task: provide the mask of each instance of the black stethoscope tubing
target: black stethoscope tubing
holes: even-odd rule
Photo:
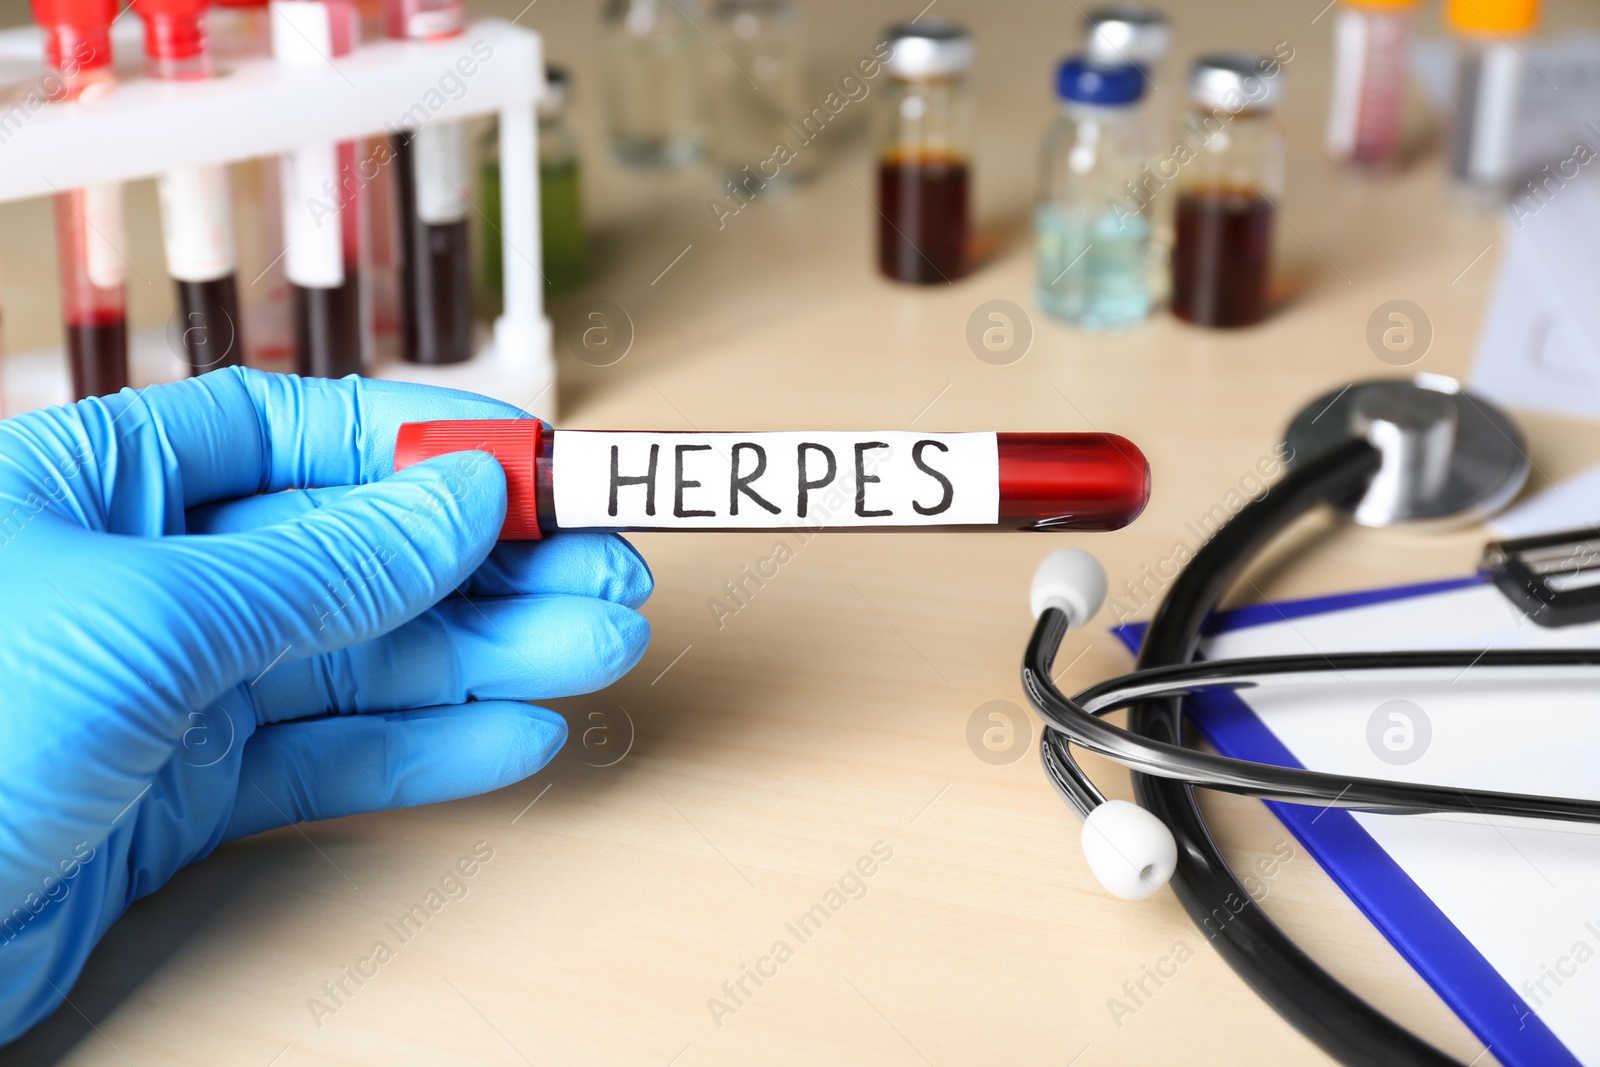
[[[1103,715],[1142,701],[1181,698],[1211,687],[1248,688],[1278,677],[1305,678],[1387,671],[1451,670],[1459,677],[1466,670],[1593,668],[1600,666],[1600,649],[1315,654],[1245,658],[1150,669],[1112,679],[1067,699],[1051,682],[1051,665],[1067,626],[1066,613],[1050,608],[1037,624],[1024,671],[1024,687],[1036,710],[1056,733],[1057,747],[1045,748],[1047,767],[1062,769],[1075,783],[1064,794],[1082,816],[1106,800],[1063,747],[1068,742],[1142,773],[1260,799],[1389,814],[1460,813],[1600,823],[1600,800],[1519,794],[1324,773],[1214,755],[1143,738],[1100,720]]]
[[[1233,918],[1209,936],[1219,952],[1268,1004],[1333,1059],[1352,1067],[1450,1067],[1456,1062],[1366,1003],[1323,969],[1276,926],[1231,869],[1206,826],[1191,782],[1135,771],[1132,780],[1137,802],[1165,825],[1177,843],[1177,865],[1169,884],[1192,921],[1203,930],[1219,908],[1227,907]],[[1262,497],[1248,504],[1203,545],[1173,583],[1147,631],[1137,665],[1139,671],[1188,665],[1195,659],[1205,623],[1235,581],[1266,544],[1292,522],[1320,506],[1358,500],[1381,465],[1377,449],[1356,438],[1304,461]],[[1129,715],[1128,734],[1164,746],[1162,753],[1186,751],[1181,696],[1137,697]],[[1030,697],[1051,697],[1041,705],[1060,711],[1047,667],[1066,628],[1064,615],[1046,610],[1035,629],[1024,667]],[[1067,736],[1047,727],[1041,740],[1043,758],[1066,798],[1082,812],[1104,799],[1071,760]]]

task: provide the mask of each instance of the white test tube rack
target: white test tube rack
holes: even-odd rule
[[[440,384],[494,396],[548,419],[555,413],[555,367],[537,260],[541,247],[535,105],[545,88],[542,40],[538,34],[499,19],[473,19],[459,37],[435,42],[375,41],[323,65],[289,66],[264,58],[238,61],[216,79],[171,83],[137,76],[94,100],[9,110],[43,74],[41,35],[32,27],[0,32],[0,80],[18,90],[0,105],[0,202],[40,197],[91,184],[149,178],[178,166],[225,163],[278,155],[308,143],[343,141],[395,132],[420,105],[429,123],[462,121],[493,112],[499,115],[503,309],[488,340],[468,363],[430,367],[381,357],[365,370],[372,377]],[[3,401],[6,415],[69,400],[65,357],[60,349],[10,357]],[[135,386],[184,377],[188,366],[164,344],[140,346],[130,335],[130,376]],[[119,73],[139,51],[131,14],[115,34]],[[467,88],[453,98],[439,80],[452,70]],[[469,58],[474,74],[462,78],[456,62]]]

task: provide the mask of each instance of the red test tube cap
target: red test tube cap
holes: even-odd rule
[[[31,0],[31,11],[34,21],[46,30],[47,63],[54,69],[63,70],[70,63],[82,70],[102,68],[110,64],[109,28],[117,13],[117,0]]]
[[[205,52],[207,43],[206,28],[203,17],[212,0],[133,0],[133,7],[145,24],[145,49],[148,56],[164,60],[185,60]]]
[[[42,26],[68,25],[86,29],[107,26],[115,19],[117,12],[117,0],[31,0],[31,11],[35,21]]]
[[[536,540],[541,538],[537,500],[536,466],[542,443],[544,424],[538,419],[504,419],[408,423],[400,425],[395,446],[394,469],[398,471],[427,459],[446,454],[470,451],[482,451],[494,456],[504,469],[507,487],[507,512],[500,540]]]

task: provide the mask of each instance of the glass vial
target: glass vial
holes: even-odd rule
[[[1167,136],[1172,123],[1172,102],[1176,95],[1168,84],[1166,62],[1172,41],[1168,17],[1158,9],[1131,0],[1090,10],[1084,19],[1084,57],[1091,66],[1108,69],[1135,66],[1144,74],[1143,98],[1136,106],[1143,129],[1152,148]],[[1147,247],[1147,283],[1152,303],[1163,303],[1168,291],[1170,250],[1173,242],[1171,198],[1162,188],[1151,188],[1150,203],[1143,206],[1142,213],[1152,229]],[[1142,196],[1132,203],[1144,204]]]
[[[1459,39],[1454,112],[1450,148],[1451,177],[1464,186],[1497,193],[1509,185],[1514,170],[1513,137],[1526,61],[1516,38],[1527,36],[1539,19],[1539,0],[1448,0],[1445,19]]]
[[[877,165],[878,257],[880,271],[892,280],[915,284],[950,283],[965,273],[970,235],[970,119],[973,100],[968,79],[975,48],[966,29],[944,19],[929,18],[889,28],[886,37],[893,51],[884,64],[888,75],[880,106],[883,122],[878,141]]]
[[[698,70],[704,62],[699,34],[690,20],[697,12],[689,0],[609,0],[603,13],[603,56],[605,67],[605,101],[611,149],[618,160],[628,166],[679,168],[696,160],[701,152]]]
[[[586,273],[587,256],[581,202],[578,142],[568,120],[570,76],[564,67],[548,66],[546,89],[537,106],[542,258],[542,272],[548,293],[568,290],[580,284]],[[499,132],[497,121],[487,128],[480,144],[479,190],[485,222],[481,259],[482,273],[481,302],[489,318],[499,313],[503,295],[503,243],[500,237],[501,215]]]
[[[1337,161],[1379,166],[1395,163],[1402,153],[1412,20],[1419,0],[1346,0],[1340,4],[1334,22],[1334,70],[1326,132],[1326,151]]]
[[[569,76],[565,68],[555,67],[548,72],[548,90],[538,107],[541,223],[543,266],[547,285],[553,292],[568,289],[581,283],[586,273],[587,259],[581,197],[581,181],[577,139],[568,120]]]
[[[1145,73],[1145,98],[1146,102],[1165,86],[1165,61],[1170,49],[1171,35],[1168,17],[1162,12],[1145,4],[1129,2],[1092,9],[1085,17],[1085,31],[1083,57],[1090,65],[1105,68],[1137,67]]]
[[[1190,107],[1180,125],[1179,140],[1194,153],[1179,175],[1175,214],[1171,306],[1176,317],[1199,326],[1227,328],[1249,326],[1264,320],[1270,311],[1271,256],[1276,202],[1282,195],[1285,147],[1275,110],[1283,95],[1285,73],[1276,58],[1247,54],[1222,54],[1200,57],[1193,65],[1190,82]]]
[[[121,183],[104,183],[56,194],[54,208],[62,313],[72,400],[115,393],[129,385],[122,191]],[[94,0],[90,3],[66,3],[59,0],[33,0],[32,13],[43,31],[47,65],[55,84],[45,85],[52,103],[89,99],[109,91],[113,84],[110,26],[119,11],[115,0]]]
[[[1057,93],[1063,109],[1044,141],[1041,198],[1035,212],[1035,240],[1038,274],[1037,300],[1046,313],[1090,331],[1116,331],[1136,325],[1147,317],[1151,308],[1148,264],[1149,222],[1142,208],[1123,197],[1125,183],[1136,180],[1150,153],[1138,111],[1146,79],[1137,67],[1099,68],[1075,57],[1062,63],[1057,76]]]
[[[794,136],[787,123],[807,113],[804,30],[800,13],[792,0],[721,0],[715,5],[711,37],[728,61],[710,63],[711,156],[726,179],[741,183],[752,179],[757,190],[793,184],[799,176],[797,162],[783,163],[789,156],[775,153],[775,145],[792,143]]]

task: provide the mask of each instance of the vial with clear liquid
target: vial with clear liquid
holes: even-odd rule
[[[727,61],[709,65],[710,155],[725,176],[739,182],[756,176],[751,184],[762,190],[790,185],[799,178],[803,161],[774,152],[778,144],[793,144],[798,137],[788,123],[801,121],[811,106],[806,94],[804,33],[800,12],[791,0],[719,0],[708,33]]]
[[[1036,210],[1035,227],[1039,304],[1049,314],[1088,331],[1119,331],[1134,326],[1148,317],[1152,304],[1149,268],[1150,224],[1143,204],[1126,196],[1123,185],[1136,178],[1150,151],[1138,109],[1146,79],[1137,67],[1102,68],[1090,65],[1083,57],[1065,60],[1058,71],[1057,90],[1063,110],[1045,140],[1041,199]]]
[[[605,67],[605,100],[611,148],[618,161],[631,166],[673,168],[693,163],[701,154],[699,71],[704,63],[701,37],[691,21],[698,12],[691,0],[609,0],[603,15],[603,55]]]

